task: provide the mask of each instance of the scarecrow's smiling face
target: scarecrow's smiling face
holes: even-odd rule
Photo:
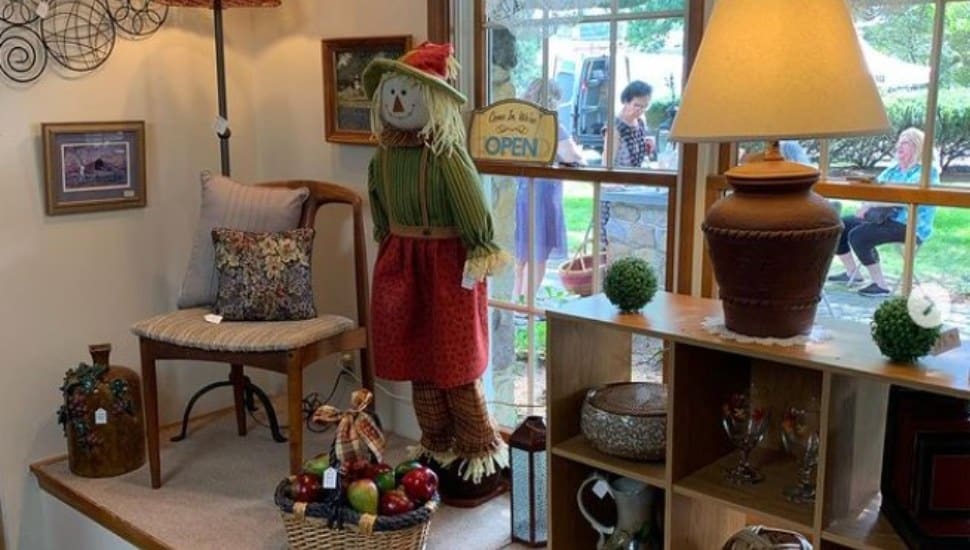
[[[422,128],[428,123],[429,117],[428,109],[423,99],[419,83],[413,78],[399,74],[393,74],[384,80],[381,87],[381,115],[385,123],[393,127],[404,130],[417,130]]]

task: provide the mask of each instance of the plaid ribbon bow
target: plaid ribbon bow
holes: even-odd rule
[[[368,451],[372,452],[379,462],[385,447],[385,439],[384,435],[371,416],[365,410],[373,400],[373,395],[368,389],[357,389],[351,395],[351,408],[343,411],[329,405],[323,405],[315,411],[312,418],[314,422],[325,424],[330,423],[337,423],[333,446],[336,459],[343,464],[349,464],[356,459],[369,460]]]

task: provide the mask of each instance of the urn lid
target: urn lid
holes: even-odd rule
[[[662,384],[646,382],[622,382],[609,384],[590,390],[586,398],[590,405],[596,408],[611,413],[630,416],[650,416],[665,415],[667,411],[667,387]]]

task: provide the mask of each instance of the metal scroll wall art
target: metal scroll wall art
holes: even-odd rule
[[[102,65],[112,53],[116,37],[136,39],[152,35],[165,22],[169,7],[153,0],[0,0],[0,76],[15,83],[28,83],[40,77],[51,61],[70,71],[81,73],[91,71]]]

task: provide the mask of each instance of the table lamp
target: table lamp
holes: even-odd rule
[[[225,76],[224,48],[222,14],[223,9],[238,7],[278,7],[283,0],[156,0],[162,4],[170,6],[193,7],[199,7],[212,9],[214,13],[214,32],[216,56],[217,85],[219,118],[216,123],[217,133],[220,139],[220,151],[222,175],[230,176],[229,145],[230,132],[228,122]]]
[[[885,133],[891,128],[875,84],[868,71],[845,0],[719,0],[714,6],[671,130],[671,139],[683,142],[720,142],[761,139],[771,141],[764,160],[733,168],[725,174],[734,192],[711,206],[702,225],[724,308],[725,326],[734,333],[762,337],[789,337],[810,332],[842,224],[840,218],[827,201],[811,190],[820,175],[813,167],[785,161],[779,153],[777,139],[828,138]]]

